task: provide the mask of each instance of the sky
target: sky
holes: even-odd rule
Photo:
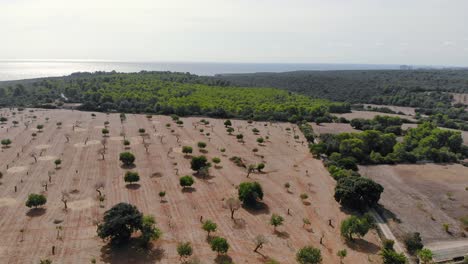
[[[468,66],[468,0],[462,0],[149,0],[0,0],[0,60],[52,59],[134,61],[217,62],[288,63],[352,63]]]

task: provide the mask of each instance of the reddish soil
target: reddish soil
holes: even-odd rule
[[[267,256],[278,260],[282,263],[295,263],[295,254],[299,248],[309,245],[322,249],[323,263],[339,263],[336,251],[348,248],[345,263],[379,263],[379,240],[373,231],[351,249],[340,238],[339,224],[347,215],[341,211],[333,196],[335,183],[319,160],[313,159],[298,129],[287,123],[255,123],[251,125],[244,121],[233,120],[233,127],[244,134],[245,144],[238,143],[235,136],[228,136],[222,120],[209,119],[210,125],[193,127],[201,118],[183,118],[184,127],[177,127],[168,116],[154,116],[150,121],[143,115],[127,115],[127,119],[122,125],[118,114],[98,114],[94,119],[90,113],[66,110],[37,110],[33,113],[25,111],[12,118],[11,111],[4,109],[0,112],[11,120],[0,128],[1,138],[11,138],[14,144],[0,152],[0,167],[3,174],[0,187],[0,263],[38,263],[39,259],[50,258],[55,263],[89,263],[93,257],[100,263],[179,263],[175,245],[180,242],[190,241],[194,248],[194,256],[206,263],[220,260],[206,242],[206,233],[201,229],[200,216],[218,223],[218,230],[215,234],[226,238],[230,244],[228,255],[236,263],[263,263]],[[105,243],[96,236],[96,226],[107,209],[120,202],[128,202],[135,205],[144,213],[154,215],[164,236],[155,242],[150,252],[144,253],[127,248],[111,253]],[[205,179],[197,178],[191,192],[181,192],[178,177],[192,173],[189,160],[179,151],[182,145],[194,146],[194,155],[201,154],[195,144],[199,141],[207,142],[207,158],[221,157],[221,168],[210,168],[210,177]],[[259,211],[238,210],[235,222],[231,220],[229,211],[225,209],[223,200],[237,194],[236,186],[242,181],[259,181],[263,187],[265,208]],[[139,172],[142,180],[133,188],[128,188],[123,181],[124,172],[118,159],[118,154],[125,150],[120,137],[122,131],[131,142],[130,151],[136,155],[136,166],[133,170]],[[246,170],[228,161],[231,156],[241,156],[247,164],[265,162],[265,173],[255,173],[246,178]],[[48,200],[43,209],[29,210],[24,204],[29,193],[44,193]],[[107,119],[110,123],[110,136],[107,142],[107,153],[103,161],[97,151],[101,148],[101,128]],[[285,221],[275,234],[268,221],[272,213],[283,214]],[[269,241],[260,251],[265,257],[253,252],[255,235],[265,235]],[[146,152],[137,128],[145,128],[150,136],[149,154]],[[105,196],[104,209],[99,206],[95,186],[102,182]],[[62,190],[70,194],[69,210],[65,212],[60,201]],[[33,141],[31,128],[41,123],[45,126]],[[303,217],[309,218],[312,223],[309,231],[303,228]],[[260,135],[269,139],[261,147],[255,142]],[[55,170],[54,157],[62,159],[61,169]],[[159,200],[158,193],[164,189],[167,193],[164,203]],[[309,197],[306,204],[298,197],[302,193],[307,193]],[[61,239],[56,239],[57,225],[62,226]],[[21,123],[13,129],[10,125],[14,118]],[[51,179],[46,192],[42,185],[47,182],[50,171]],[[291,184],[290,194],[283,186],[287,181]],[[259,136],[252,134],[254,126],[260,130]],[[34,152],[39,157],[37,162],[29,155]],[[55,126],[58,120],[64,123],[60,129]],[[66,143],[65,134],[70,134],[70,142]],[[72,125],[78,122],[79,126],[73,132]],[[166,128],[165,123],[172,123],[172,129]],[[31,122],[28,129],[23,125],[26,121]],[[331,218],[334,228],[327,224]],[[55,256],[50,250],[55,245]],[[260,150],[256,153],[252,152],[253,147]],[[294,141],[294,134],[301,136]],[[205,134],[198,132],[203,127]],[[220,148],[226,148],[224,155]],[[322,236],[324,244],[319,243]],[[286,214],[291,209],[291,216]]]
[[[339,117],[343,117],[349,120],[351,120],[355,118],[372,119],[376,116],[378,115],[383,116],[389,116],[398,117],[410,120],[411,121],[416,121],[413,117],[405,115],[391,114],[378,112],[372,111],[360,111],[352,110],[352,112],[350,113],[338,114],[334,114]]]
[[[340,123],[321,123],[319,126],[315,123],[310,123],[313,128],[315,134],[335,134],[347,132],[349,133],[356,132],[362,132],[359,130],[355,130],[357,129],[352,128],[350,124]]]

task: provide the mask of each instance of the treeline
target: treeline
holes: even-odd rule
[[[440,103],[450,105],[453,96],[445,92],[451,92],[468,93],[468,71],[462,70],[422,70],[410,71],[388,70],[369,70],[351,71],[302,71],[279,73],[230,74],[215,76],[221,80],[227,81],[232,84],[241,86],[274,87],[330,100],[354,103],[369,103],[431,108]]]
[[[386,133],[392,133],[396,135],[402,135],[402,130],[401,125],[404,123],[411,123],[409,120],[400,118],[401,117],[383,116],[378,115],[371,119],[355,118],[350,121],[350,125],[354,128],[360,130],[375,130]]]
[[[106,112],[111,111],[138,113],[175,114],[179,116],[196,115],[203,115],[222,118],[237,118],[259,120],[271,120],[297,122],[303,120],[314,121],[318,118],[323,121],[332,119],[330,112],[350,112],[350,105],[345,103],[334,103],[326,100],[313,98],[274,88],[252,88],[230,87],[221,81],[206,77],[200,77],[186,73],[157,72],[119,73],[112,72],[108,73],[99,72],[97,73],[78,73],[65,77],[39,79],[32,81],[0,83],[0,104],[4,106],[20,106],[51,107],[60,106],[63,102],[82,103],[81,109],[85,110]]]

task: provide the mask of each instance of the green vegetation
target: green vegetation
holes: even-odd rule
[[[193,185],[194,184],[194,180],[192,176],[187,175],[182,177],[179,180],[180,185],[184,188],[184,189]]]
[[[140,177],[138,173],[136,172],[127,171],[124,177],[124,181],[130,184],[132,184],[139,181],[140,179]]]
[[[344,177],[339,179],[335,188],[335,195],[334,193],[335,200],[345,207],[348,208],[357,210],[364,211],[369,208],[375,206],[379,202],[380,196],[384,189],[381,185],[367,178],[361,177]]]
[[[300,249],[299,250],[296,255],[296,259],[298,263],[303,264],[318,264],[322,262],[322,259],[321,252],[319,249],[309,246],[307,246]]]
[[[193,254],[193,249],[190,242],[186,242],[178,244],[177,248],[177,252],[181,259],[182,260],[189,257]]]
[[[26,202],[25,205],[30,208],[32,207],[36,208],[45,204],[46,204],[47,200],[45,196],[41,194],[36,194],[32,193],[31,195],[30,193]]]
[[[340,103],[332,103],[326,100],[316,99],[273,88],[250,88],[226,87],[226,82],[184,73],[156,72],[149,72],[131,73],[100,72],[96,73],[76,73],[66,77],[37,79],[32,81],[21,81],[0,83],[0,106],[31,106],[49,108],[54,108],[64,103],[61,94],[69,98],[68,102],[82,103],[81,110],[106,112],[113,111],[135,113],[175,114],[179,116],[196,115],[204,115],[212,117],[227,118],[235,117],[245,119],[264,120],[297,121],[305,119],[311,121],[318,117],[328,116],[329,108],[339,106],[349,111],[349,105],[344,105]],[[62,100],[59,104],[53,103]]]
[[[125,166],[129,166],[133,165],[135,160],[135,156],[131,153],[129,152],[122,152],[124,153],[120,153],[119,159]]]
[[[211,232],[215,232],[217,229],[217,224],[210,220],[205,220],[202,226],[202,229],[207,232],[207,236],[210,237],[210,234]]]
[[[261,185],[257,182],[244,182],[239,185],[238,192],[239,200],[243,202],[244,205],[251,207],[253,207],[257,205],[257,201],[263,199],[263,191]]]
[[[414,254],[423,248],[422,238],[420,237],[420,233],[416,232],[414,233],[409,233],[405,235],[404,239],[404,243],[406,247],[406,248],[410,254]]]
[[[229,245],[226,239],[221,237],[215,237],[210,241],[211,249],[219,254],[226,254],[230,246]]]
[[[128,242],[132,234],[137,231],[141,232],[140,240],[145,247],[151,240],[155,240],[161,237],[162,233],[155,225],[156,223],[153,216],[145,216],[133,205],[125,203],[119,203],[112,207],[112,208],[105,212],[103,222],[98,225],[97,233],[100,238],[105,239],[110,239],[111,243],[118,244]]]
[[[372,120],[367,119],[357,118],[351,120],[350,125],[354,128],[360,130],[376,130],[385,133],[392,133],[396,135],[401,135],[402,133],[401,125],[404,123],[410,123],[409,121],[398,117],[384,116],[377,115]]]
[[[341,224],[340,231],[342,236],[346,239],[350,241],[354,240],[353,235],[357,235],[361,237],[365,236],[370,229],[373,228],[374,224],[372,216],[368,214],[365,214],[365,215],[361,217],[357,216],[351,216],[342,221]]]

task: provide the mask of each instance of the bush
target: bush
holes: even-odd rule
[[[392,250],[387,249],[383,249],[380,253],[383,259],[383,264],[405,264],[407,263],[407,259],[403,253],[399,254]]]
[[[193,249],[190,242],[184,242],[186,243],[182,243],[178,244],[177,248],[177,252],[180,257],[182,258],[186,258],[191,256],[193,252]]]
[[[373,227],[373,219],[371,215],[367,214],[362,217],[355,216],[351,216],[347,218],[341,222],[340,231],[342,236],[348,240],[350,241],[354,240],[353,235],[357,235],[361,237],[365,236],[369,230]]]
[[[204,156],[195,156],[197,157],[192,157],[191,164],[191,169],[195,171],[199,172],[204,168],[209,167],[210,165],[208,162],[206,157]]]
[[[187,155],[192,153],[193,152],[193,148],[190,146],[183,146],[182,148],[182,152]]]

